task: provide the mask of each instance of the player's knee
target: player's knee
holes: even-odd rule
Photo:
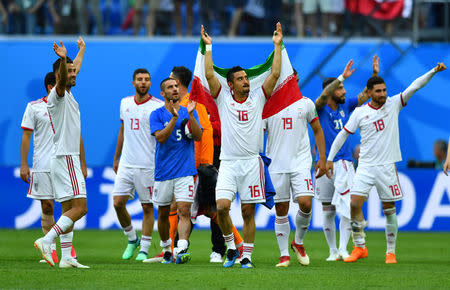
[[[218,215],[222,216],[224,215],[228,215],[230,208],[230,204],[225,202],[223,202],[220,200],[218,201],[217,202],[217,211]]]
[[[285,202],[283,202],[275,204],[276,212],[277,215],[280,216],[284,216],[288,214],[289,210],[289,202],[283,203]]]
[[[244,221],[248,221],[249,220],[254,219],[254,206],[252,205],[248,205],[244,206],[243,204],[242,209],[242,217]]]
[[[142,204],[143,212],[145,214],[149,214],[153,213],[153,204],[149,203],[144,203],[146,204]]]
[[[299,203],[299,208],[300,208],[302,212],[307,213],[311,212],[311,200],[301,200]]]
[[[118,197],[114,197],[114,207],[117,211],[117,209],[121,209],[125,207],[126,205],[126,200],[123,199]]]

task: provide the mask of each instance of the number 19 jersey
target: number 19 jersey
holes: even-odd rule
[[[269,167],[271,173],[290,173],[299,171],[301,169],[310,169],[312,164],[312,159],[310,149],[310,144],[307,125],[312,122],[317,121],[318,117],[316,112],[314,103],[306,97],[302,98],[276,114],[264,120],[265,127],[268,135],[266,151],[267,156],[273,160]]]
[[[120,118],[123,123],[124,129],[124,140],[120,162],[124,166],[136,168],[154,168],[155,151],[156,143],[155,137],[150,134],[150,114],[155,110],[163,106],[164,102],[152,96],[147,100],[141,103],[136,102],[134,95],[122,99],[120,106]]]
[[[236,101],[230,92],[226,91],[221,88],[217,98],[215,99],[219,112],[221,124],[221,149],[220,160],[250,159],[258,157],[263,145],[263,135],[262,114],[264,105],[266,101],[265,93],[263,87],[258,88],[250,91],[249,95],[245,101],[241,102]]]
[[[386,99],[385,104],[378,108],[374,108],[370,103],[355,109],[344,128],[348,133],[353,134],[359,126],[360,130],[361,140],[360,154],[358,164],[368,166],[383,165],[398,162],[402,160],[399,140],[398,117],[400,110],[406,105],[402,98],[402,93]]]

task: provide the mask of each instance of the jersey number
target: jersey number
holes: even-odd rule
[[[255,198],[260,197],[261,192],[260,194],[259,186],[257,185],[253,185],[255,186],[249,186],[250,191],[251,195],[251,198]]]
[[[397,184],[392,186],[389,186],[389,187],[391,190],[394,197],[396,196],[400,196],[401,194],[400,190],[398,185]]]
[[[177,129],[176,132],[176,136],[177,136],[176,140],[179,141],[182,139],[181,130],[182,129]]]
[[[131,123],[131,130],[139,130],[139,119],[130,118],[132,119],[130,119]]]
[[[237,110],[238,114],[238,117],[239,121],[248,121],[248,111],[243,111]]]
[[[282,118],[283,122],[283,129],[286,130],[291,130],[292,128],[292,118]]]
[[[376,126],[375,127],[377,132],[382,130],[386,127],[385,126],[383,119],[381,119],[372,123]]]
[[[343,126],[342,119],[338,119],[340,120],[333,120],[335,124],[335,129],[338,130],[342,130],[343,128]]]
[[[189,192],[188,197],[191,198],[193,198],[194,190],[194,186],[190,185],[189,186],[188,188]]]
[[[304,179],[306,183],[307,187],[308,192],[309,190],[313,190],[313,188],[312,179]]]

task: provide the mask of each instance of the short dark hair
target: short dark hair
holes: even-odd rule
[[[231,68],[228,72],[226,78],[227,78],[227,82],[233,82],[234,78],[234,73],[245,70],[241,67],[239,66],[235,66]]]
[[[184,66],[174,66],[172,70],[172,73],[175,78],[180,81],[181,84],[187,88],[189,85],[192,79],[192,73],[189,69]]]
[[[170,81],[168,80],[172,80],[176,81],[174,78],[168,77],[164,79],[163,79],[160,84],[160,87],[161,91],[164,91],[165,87],[165,82]]]
[[[323,89],[335,80],[338,78],[332,77],[328,77],[330,78],[326,78],[323,82],[322,85],[322,89]]]
[[[147,69],[143,68],[139,68],[135,70],[133,74],[133,82],[135,79],[137,74],[148,74],[150,76],[150,80],[151,80],[151,76]]]
[[[374,76],[368,79],[366,86],[368,90],[373,89],[374,86],[378,84],[385,84],[385,82],[381,77],[377,76]]]
[[[53,64],[53,71],[54,73],[58,72],[60,66],[61,60],[61,58],[58,58]],[[69,57],[67,55],[66,59],[66,63],[73,63],[73,60]]]
[[[434,144],[440,149],[438,150],[442,150],[444,152],[448,151],[447,150],[447,145],[446,141],[442,139],[437,139],[439,140],[436,140]]]
[[[50,72],[46,74],[44,81],[44,85],[46,90],[47,90],[48,85],[55,86],[56,82],[55,72],[54,74],[54,72]]]

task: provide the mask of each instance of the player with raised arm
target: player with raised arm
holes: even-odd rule
[[[191,225],[190,216],[191,205],[193,201],[194,185],[194,177],[197,173],[195,165],[194,142],[202,139],[202,129],[199,123],[198,115],[195,110],[196,102],[190,101],[186,107],[180,106],[180,98],[178,86],[176,80],[172,78],[166,78],[160,83],[161,95],[165,98],[164,106],[152,112],[150,118],[151,134],[155,136],[157,142],[155,160],[155,180],[153,201],[158,207],[158,229],[161,240],[160,244],[164,252],[163,263],[171,263],[173,259],[171,248],[171,240],[169,236],[169,218],[170,206],[175,196],[179,218],[178,227],[179,239],[177,244],[178,252],[175,263],[180,264],[188,262],[191,258],[188,252],[189,238]]]
[[[67,55],[67,50],[61,41],[59,46],[54,42],[53,49],[60,58],[52,65],[56,78],[56,85],[48,94],[47,107],[53,133],[53,150],[50,162],[50,172],[56,201],[61,203],[63,214],[58,221],[45,236],[35,241],[34,246],[41,252],[43,257],[51,267],[55,265],[51,257],[51,243],[59,236],[72,232],[74,223],[87,213],[85,180],[87,173],[83,143],[81,136],[81,124],[79,107],[70,90],[76,83],[76,77],[81,64],[75,65]],[[70,242],[62,242],[62,257],[59,264],[59,268],[90,268],[81,264],[70,255],[72,244],[70,238]]]
[[[231,203],[238,191],[240,196],[242,216],[244,221],[243,231],[244,241],[243,256],[241,262],[241,268],[252,268],[251,255],[254,247],[255,227],[255,204],[265,202],[264,181],[264,166],[259,153],[262,147],[263,135],[263,127],[262,112],[267,99],[271,96],[280,74],[281,68],[281,43],[283,38],[281,24],[277,23],[273,36],[274,54],[271,72],[261,87],[251,89],[249,79],[244,69],[238,66],[233,67],[227,74],[227,81],[230,91],[222,90],[220,82],[214,74],[212,55],[212,39],[201,26],[201,37],[206,45],[205,60],[205,74],[211,94],[215,100],[218,109],[221,122],[221,141],[222,145],[220,157],[221,163],[216,188],[216,196],[219,225],[222,231],[227,247],[226,258],[223,267],[229,267],[233,266],[239,253],[235,246],[231,219],[229,214]]]
[[[375,186],[382,204],[383,211],[386,217],[386,232],[387,248],[385,260],[386,264],[397,263],[395,249],[398,227],[396,214],[395,201],[403,199],[403,193],[399,183],[398,176],[395,163],[401,161],[401,157],[398,126],[398,117],[400,110],[404,107],[415,92],[427,84],[436,73],[447,69],[443,63],[439,63],[436,67],[417,79],[404,91],[388,99],[384,80],[377,76],[371,77],[367,82],[367,93],[371,101],[366,105],[356,109],[333,142],[327,161],[327,171],[331,170],[333,174],[334,159],[347,138],[359,128],[361,136],[361,146],[358,166],[351,189],[351,224],[354,248],[350,256],[343,260],[347,262],[354,262],[359,259],[367,257],[364,229],[366,225],[362,210],[363,204],[373,186]]]
[[[350,200],[349,193],[355,171],[352,161],[352,152],[350,146],[350,142],[347,140],[334,159],[334,172],[331,178],[324,176],[315,180],[315,188],[316,198],[322,202],[322,210],[324,223],[323,229],[329,248],[329,256],[325,261],[331,261],[342,260],[348,257],[347,245],[350,238],[351,231],[350,222]],[[368,100],[367,90],[366,88],[356,97],[346,98],[346,92],[343,82],[353,74],[354,70],[352,68],[353,62],[351,59],[347,64],[342,74],[337,78],[328,78],[323,81],[323,90],[320,96],[316,99],[315,104],[325,137],[326,151],[327,156],[335,138],[342,128],[355,108],[360,106]],[[336,212],[338,212],[340,219],[339,229],[340,233],[339,252],[336,246],[336,229],[335,220]],[[373,76],[378,75],[379,69],[379,58],[375,55],[372,60]],[[317,157],[322,157],[320,153]]]
[[[276,193],[274,198],[276,212],[275,231],[280,252],[280,261],[275,267],[288,267],[291,263],[288,249],[290,229],[288,215],[290,198],[300,206],[295,220],[296,228],[295,237],[290,246],[296,254],[299,263],[305,266],[309,265],[309,258],[303,246],[303,241],[311,220],[311,205],[314,194],[311,173],[312,158],[307,125],[310,125],[314,133],[315,141],[321,155],[320,160],[316,163],[317,178],[325,174],[325,142],[324,137],[314,104],[311,100],[302,96],[298,101],[288,106],[276,114],[264,120],[267,134],[267,144],[266,151],[267,155],[272,161],[269,167],[269,171]]]
[[[154,181],[155,155],[156,140],[150,133],[150,113],[163,106],[163,102],[149,94],[151,83],[151,76],[147,69],[139,68],[134,71],[132,83],[135,89],[135,95],[123,98],[120,105],[120,117],[121,123],[114,158],[113,168],[117,175],[115,179],[113,192],[114,206],[118,219],[129,241],[121,259],[130,259],[140,244],[140,250],[136,258],[139,262],[147,259],[149,246],[151,245],[154,220],[152,197]],[[126,208],[127,201],[134,198],[134,191],[137,191],[143,210],[142,231],[142,238],[138,237],[131,223],[131,218]]]

